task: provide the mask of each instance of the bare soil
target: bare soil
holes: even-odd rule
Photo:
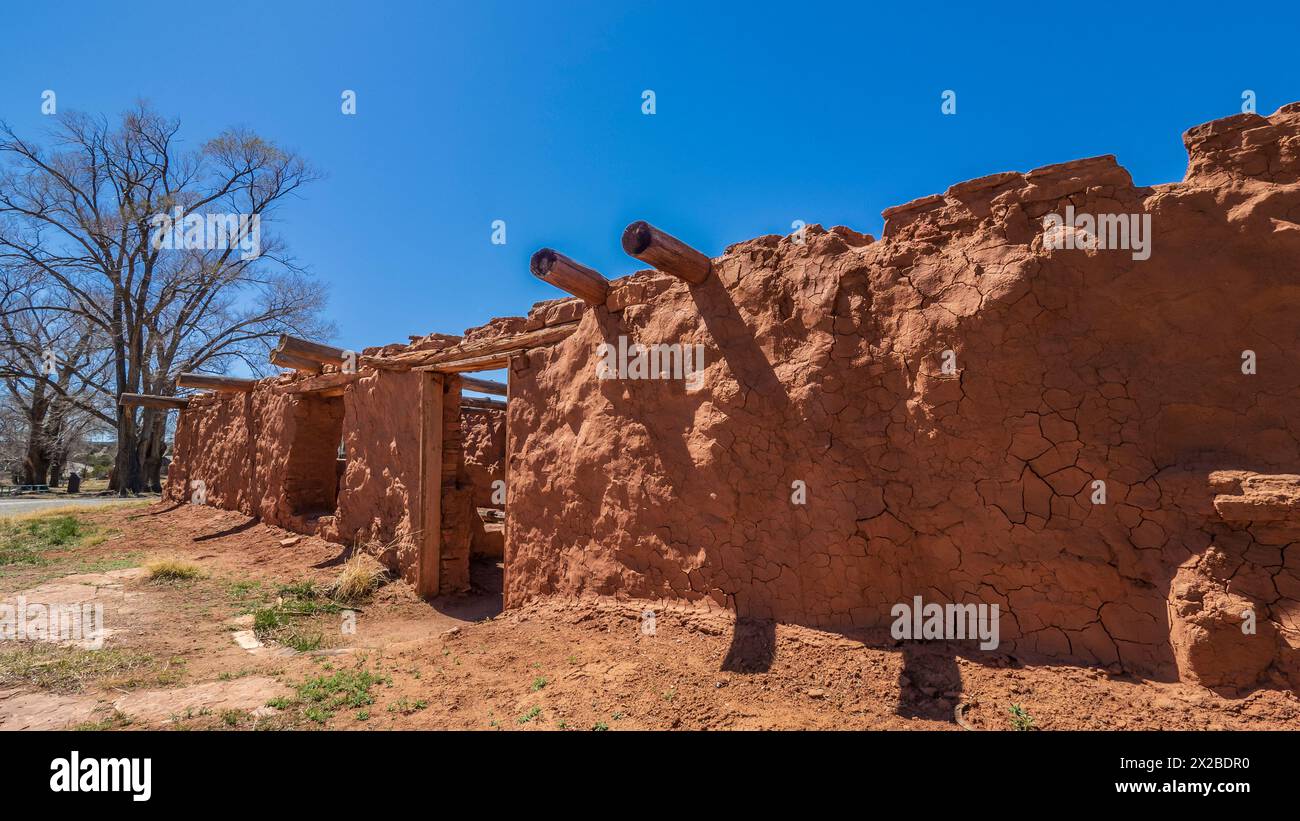
[[[15,679],[14,652],[51,650],[0,641],[0,728],[236,728],[616,730],[625,729],[763,729],[768,728],[986,730],[1014,729],[1013,705],[1038,729],[1300,729],[1300,697],[1285,689],[1262,689],[1230,698],[1191,684],[1140,680],[1099,669],[1038,663],[1010,656],[970,658],[942,643],[896,647],[892,642],[780,624],[735,621],[728,614],[654,603],[589,599],[545,602],[502,613],[500,565],[477,562],[472,595],[425,602],[396,580],[347,613],[331,606],[295,621],[296,632],[319,637],[318,648],[303,652],[252,637],[253,611],[291,603],[287,586],[312,582],[322,590],[339,574],[348,549],[310,536],[282,547],[293,535],[228,511],[168,503],[145,508],[92,510],[82,516],[116,534],[97,544],[56,556],[44,567],[6,567],[0,578],[0,599],[10,603],[20,594],[32,601],[88,596],[103,603],[109,635],[102,650],[55,648],[66,657],[30,660]],[[141,565],[162,556],[195,562],[205,574],[195,581],[151,582]],[[90,666],[83,653],[108,653]]]

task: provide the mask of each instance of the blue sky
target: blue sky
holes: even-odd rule
[[[339,346],[361,348],[432,331],[459,333],[494,316],[524,314],[534,302],[562,295],[527,273],[529,255],[550,244],[613,278],[641,267],[620,251],[620,230],[633,219],[647,219],[713,256],[733,242],[768,233],[789,233],[792,220],[853,227],[879,236],[881,210],[985,174],[1113,152],[1141,184],[1181,180],[1187,162],[1179,135],[1190,125],[1239,112],[1243,89],[1255,90],[1261,114],[1300,98],[1300,4],[1281,4],[1266,12],[1192,1],[1144,12],[1131,5],[980,4],[960,11],[933,4],[630,2],[392,2],[64,3],[51,0],[6,8],[0,116],[28,135],[49,125],[39,112],[42,90],[55,89],[60,108],[115,115],[141,97],[184,122],[183,136],[196,145],[228,125],[244,125],[305,155],[329,175],[283,209],[280,233],[328,291]],[[340,113],[342,90],[357,91],[357,115]],[[507,244],[491,244],[491,222],[506,220]],[[957,115],[941,114],[941,93],[957,92]],[[656,92],[656,114],[640,111],[646,88]]]

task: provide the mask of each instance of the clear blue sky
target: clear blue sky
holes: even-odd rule
[[[0,116],[28,135],[49,124],[39,113],[41,91],[55,89],[60,108],[115,115],[140,97],[184,123],[183,135],[196,144],[230,125],[245,125],[300,152],[330,175],[284,208],[281,231],[328,291],[340,346],[359,348],[432,331],[459,333],[494,316],[524,314],[533,302],[562,295],[527,273],[535,249],[549,244],[615,278],[640,267],[619,248],[620,230],[633,219],[645,218],[710,254],[758,234],[790,232],[791,221],[847,225],[879,236],[881,210],[981,175],[1114,152],[1140,184],[1180,180],[1186,166],[1180,133],[1190,125],[1239,112],[1244,88],[1256,91],[1261,114],[1300,98],[1300,3],[1255,12],[1240,4],[1189,2],[1143,12],[1137,4],[979,4],[953,11],[936,4],[630,2],[385,2],[69,3],[46,1],[8,4],[4,13]],[[358,92],[357,116],[340,114],[342,89]],[[957,116],[940,114],[943,90],[957,91]],[[507,221],[507,245],[489,242],[494,219]],[[657,114],[641,114],[644,89],[657,93]]]

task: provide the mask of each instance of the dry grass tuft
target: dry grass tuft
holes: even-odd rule
[[[386,569],[372,556],[363,552],[357,552],[344,566],[339,577],[330,589],[330,595],[334,600],[344,603],[358,602],[369,597],[381,586],[387,575]]]
[[[203,577],[203,572],[197,564],[177,558],[159,558],[146,563],[150,581],[185,581],[197,579]]]

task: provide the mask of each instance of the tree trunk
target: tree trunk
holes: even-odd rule
[[[117,452],[115,460],[113,481],[115,486],[111,488],[121,497],[129,494],[138,495],[143,487],[143,476],[140,455],[138,432],[132,408],[118,407],[117,439]]]
[[[140,437],[142,476],[145,487],[151,492],[161,492],[161,469],[162,457],[165,446],[164,439],[166,427],[166,411],[153,408],[144,408],[144,421]]]
[[[22,484],[42,485],[47,483],[49,466],[49,449],[45,439],[46,419],[49,409],[49,402],[43,397],[43,391],[39,389],[33,394],[31,406],[27,411],[28,437],[26,452],[22,466]]]

